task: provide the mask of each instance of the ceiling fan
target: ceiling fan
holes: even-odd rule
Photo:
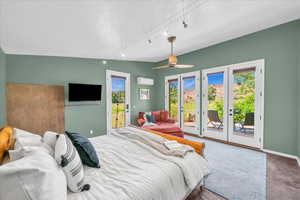
[[[194,67],[194,65],[177,65],[177,59],[176,55],[173,54],[173,44],[176,39],[176,36],[172,36],[168,37],[168,40],[171,44],[171,54],[168,58],[168,64],[166,65],[154,67],[151,69],[160,69],[173,68],[177,68],[181,69],[190,68]]]

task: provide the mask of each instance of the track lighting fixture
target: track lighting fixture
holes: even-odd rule
[[[188,25],[183,19],[182,25],[183,23],[184,28],[187,28],[188,26]]]

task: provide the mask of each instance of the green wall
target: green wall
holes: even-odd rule
[[[300,102],[300,26],[298,26],[298,41],[297,39],[298,44],[298,48],[297,53],[298,53],[297,57],[298,55],[298,61],[297,59],[298,63],[298,102]],[[298,104],[298,156],[300,160],[300,107]]]
[[[65,85],[69,82],[96,83],[100,83],[104,86],[102,96],[103,100],[100,105],[67,106],[65,110],[66,126],[66,130],[77,131],[89,136],[88,131],[93,129],[95,133],[94,136],[104,134],[106,129],[105,69],[109,69],[131,73],[131,101],[132,121],[133,123],[138,111],[143,110],[164,109],[164,76],[198,70],[264,58],[265,62],[265,115],[264,148],[271,150],[294,155],[300,155],[300,108],[298,104],[300,100],[300,20],[298,20],[239,38],[183,55],[179,57],[179,62],[187,64],[196,64],[195,68],[184,70],[169,69],[156,71],[151,70],[151,67],[162,63],[152,63],[117,61],[109,61],[107,67],[97,60],[93,59],[67,58],[59,57],[30,56],[10,55],[6,55],[7,74],[7,82],[18,82],[42,84],[50,84]],[[155,87],[151,87],[152,101],[138,101],[138,87],[136,81],[136,76],[143,76],[155,78]],[[0,54],[0,63],[5,59]],[[5,77],[1,76],[0,81],[5,80]],[[2,69],[0,64],[0,70],[6,70]]]
[[[265,113],[264,148],[266,149],[296,155],[298,154],[298,137],[299,127],[297,126],[298,118],[297,108],[299,107],[298,100],[298,89],[300,85],[296,85],[298,77],[297,72],[297,61],[299,54],[298,46],[296,41],[299,39],[299,32],[300,20],[282,25],[252,34],[216,45],[189,53],[179,57],[179,63],[190,64],[195,64],[196,67],[184,70],[170,69],[161,70],[157,71],[158,83],[155,83],[157,96],[156,105],[156,109],[164,109],[164,76],[209,68],[264,58],[265,60]]]
[[[101,61],[94,59],[68,58],[64,57],[27,56],[16,55],[7,55],[7,82],[31,83],[38,84],[62,85],[67,86],[68,82],[98,84],[102,84],[102,101],[100,105],[92,105],[70,106],[65,106],[65,129],[71,131],[77,131],[89,137],[89,131],[94,130],[94,136],[105,134],[106,128],[106,90],[105,77],[106,69],[107,69],[131,73],[131,121],[134,123],[138,111],[149,111],[153,109],[152,101],[140,101],[138,98],[138,88],[141,88],[136,83],[137,76],[141,76],[154,78],[153,72],[151,69],[152,63],[120,61],[108,61],[107,65],[103,65]],[[150,87],[151,94],[153,91],[151,87]]]
[[[6,113],[5,102],[6,98],[5,95],[5,91],[6,73],[6,56],[3,52],[1,48],[0,49],[0,127],[4,126],[6,123]]]

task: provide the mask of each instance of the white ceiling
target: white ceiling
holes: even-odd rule
[[[18,54],[60,56],[108,59],[118,59],[157,62],[165,59],[171,50],[163,33],[166,29],[169,34],[177,36],[175,47],[175,53],[179,55],[251,33],[300,18],[300,0],[184,0],[186,14],[185,19],[188,24],[188,28],[184,29],[182,23],[183,0],[0,0],[0,45],[7,54]],[[152,41],[151,45],[147,43],[149,37]],[[121,57],[121,53],[125,54],[125,57]]]

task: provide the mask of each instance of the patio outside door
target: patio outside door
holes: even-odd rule
[[[200,73],[199,71],[193,72],[175,75],[165,77],[165,109],[169,111],[169,118],[176,120],[177,124],[181,127],[184,132],[192,133],[196,134],[200,134]]]
[[[130,124],[130,74],[121,72],[107,70],[106,72],[107,98],[107,127],[108,133],[109,133],[111,129],[119,128],[122,127],[126,126]]]
[[[263,130],[263,114],[264,64],[264,59],[255,61],[237,64],[205,70],[202,72],[203,90],[202,101],[203,99],[203,118],[202,123],[203,127],[202,131],[204,136],[210,137],[230,142],[258,148],[262,148]]]

